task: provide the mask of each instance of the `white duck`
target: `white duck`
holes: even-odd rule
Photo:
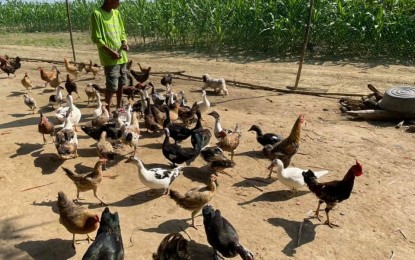
[[[132,118],[132,105],[130,104],[129,103],[126,110],[127,116],[126,121],[124,122],[126,126],[129,126],[131,124]]]
[[[156,189],[165,189],[164,195],[169,194],[170,186],[175,179],[180,175],[180,171],[183,166],[179,166],[173,169],[154,168],[150,169],[146,169],[141,160],[135,156],[131,156],[125,163],[132,163],[136,165],[138,169],[138,175],[139,179],[144,185],[153,190],[154,195],[156,193]]]
[[[271,164],[268,168],[270,171],[268,178],[271,178],[274,166],[276,169],[277,177],[280,182],[291,189],[292,193],[290,197],[294,197],[297,192],[297,190],[305,185],[304,176],[303,178],[302,172],[307,171],[299,168],[293,167],[288,167],[284,169],[283,163],[280,159],[276,159],[271,162]],[[318,171],[314,172],[317,178],[317,179],[324,175],[328,173],[327,169],[322,171]]]
[[[72,115],[71,110],[68,110],[65,119],[64,126],[60,131],[56,133],[55,138],[55,146],[58,152],[60,159],[63,159],[74,158],[78,157],[77,151],[78,143],[77,135],[75,131],[73,130],[73,126],[71,120],[70,121],[71,113]]]
[[[102,103],[100,97],[100,95],[98,91],[95,91],[96,95],[97,103],[97,108],[94,110],[93,114],[93,118],[95,118],[99,116],[103,113],[102,108]]]
[[[204,113],[210,108],[210,103],[208,99],[207,98],[206,92],[204,89],[202,92],[202,96],[203,100],[202,101],[198,101],[197,104],[201,113],[203,114]]]
[[[68,94],[66,98],[66,106],[58,108],[55,112],[55,118],[63,124],[55,126],[56,127],[63,127],[66,116],[67,113],[69,109],[71,109],[70,118],[71,123],[74,127],[76,132],[77,130],[78,132],[77,125],[78,125],[81,118],[81,111],[74,105],[72,96]]]

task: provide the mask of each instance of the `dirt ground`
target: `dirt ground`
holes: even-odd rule
[[[236,167],[228,171],[231,176],[219,175],[220,186],[211,203],[232,223],[239,233],[241,243],[252,251],[257,259],[390,259],[411,259],[415,254],[415,202],[414,197],[415,135],[394,128],[395,122],[350,121],[340,114],[337,98],[330,98],[237,88],[229,82],[229,96],[219,96],[207,93],[213,109],[220,113],[223,126],[229,128],[240,122],[242,128],[242,142],[235,155]],[[43,66],[49,70],[52,64],[37,62],[24,62],[14,78],[0,72],[0,132],[2,168],[0,172],[0,213],[0,259],[81,259],[88,246],[86,241],[80,240],[75,253],[70,247],[72,235],[59,223],[56,204],[57,192],[63,190],[71,199],[76,197],[76,187],[65,175],[60,166],[85,172],[91,169],[97,160],[94,141],[82,132],[79,133],[79,158],[60,162],[53,144],[43,146],[42,137],[37,131],[39,114],[32,115],[22,101],[26,90],[19,82],[26,71],[37,86],[30,95],[36,99],[41,111],[52,120],[54,111],[46,105],[53,91],[50,87],[44,88],[36,67]],[[125,147],[115,164],[111,164],[105,174],[113,177],[104,179],[97,192],[110,206],[110,210],[119,212],[126,259],[150,259],[162,239],[169,233],[186,231],[191,238],[190,247],[195,259],[211,259],[212,250],[207,242],[200,214],[196,219],[199,229],[189,228],[191,213],[178,207],[170,198],[163,196],[151,198],[146,196],[147,188],[139,182],[136,169],[133,165],[124,163],[129,149]],[[356,159],[361,161],[364,171],[361,177],[356,178],[353,193],[349,199],[339,204],[331,213],[331,220],[341,226],[333,229],[310,217],[317,206],[317,198],[304,187],[293,199],[287,199],[288,189],[276,180],[266,180],[269,161],[261,156],[261,147],[256,141],[254,133],[247,131],[252,124],[260,125],[264,131],[288,135],[298,114],[304,114],[307,123],[303,130],[299,153],[293,157],[292,166],[316,170],[327,169],[331,172],[322,181],[341,179]],[[281,88],[294,83],[298,66],[297,62],[226,60],[164,52],[152,53],[130,53],[129,57],[145,66],[151,66],[153,71],[174,71],[185,70],[188,75],[200,76],[205,73],[231,80]],[[306,62],[299,86],[322,91],[367,94],[366,84],[371,83],[382,91],[396,84],[414,84],[415,67],[406,66],[356,63]],[[24,57],[60,60],[71,55],[70,49],[51,49],[22,46],[0,46],[1,54]],[[202,185],[208,177],[204,161],[198,157],[173,184],[172,188],[184,192],[192,187]],[[169,164],[160,151],[164,136],[143,134],[138,154],[146,165]],[[81,99],[75,101],[83,114],[82,125],[90,120],[94,105],[87,106],[84,88],[88,82],[104,83],[103,74],[94,79],[89,74],[79,77]],[[173,85],[175,91],[184,90],[190,103],[201,99],[200,82],[175,80]],[[103,209],[90,191],[82,194],[82,203],[100,215]],[[97,60],[97,53],[92,45],[77,50],[78,61]],[[212,130],[214,122],[212,117],[206,116],[203,125]],[[159,84],[160,76],[151,74],[150,80],[156,83],[157,89],[164,90]],[[84,239],[83,235],[77,235],[77,239]],[[57,66],[64,72],[64,66]]]

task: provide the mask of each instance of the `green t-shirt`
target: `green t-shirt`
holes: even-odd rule
[[[128,62],[127,55],[125,51],[121,50],[121,42],[123,41],[127,42],[125,31],[124,24],[119,11],[114,9],[109,12],[107,12],[101,8],[94,10],[92,17],[92,32],[91,37],[93,42],[97,44],[100,60],[102,66],[109,66],[118,64],[122,64]],[[105,52],[101,46],[106,45],[114,51],[119,52],[121,51],[121,59],[114,59]]]

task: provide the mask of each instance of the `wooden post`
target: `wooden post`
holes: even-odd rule
[[[66,6],[68,22],[69,29],[70,35],[70,39],[72,48],[73,58],[74,62],[76,62],[76,59],[74,45],[72,32],[72,28],[70,14],[69,4],[69,0],[66,0]]]
[[[307,25],[305,32],[304,40],[300,56],[300,62],[297,74],[296,81],[294,86],[294,90],[297,90],[301,74],[302,67],[304,60],[309,36],[311,21],[312,23],[312,13],[314,2],[314,0],[310,0],[309,13],[309,15]]]

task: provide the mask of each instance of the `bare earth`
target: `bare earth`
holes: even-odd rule
[[[229,83],[229,96],[223,97],[207,93],[213,109],[220,113],[223,127],[232,128],[237,122],[242,125],[242,142],[235,156],[236,167],[228,171],[231,176],[219,175],[220,186],[211,203],[234,225],[240,236],[241,244],[253,251],[256,259],[389,259],[394,253],[394,259],[411,259],[415,254],[415,203],[414,196],[415,136],[392,127],[398,122],[377,122],[351,121],[340,115],[337,98],[327,98],[238,88]],[[19,82],[27,71],[37,86],[31,93],[44,113],[52,120],[54,112],[46,103],[53,90],[49,87],[43,89],[37,66],[52,67],[47,63],[23,62],[22,68],[16,72],[17,78],[0,73],[0,95],[2,99],[0,110],[0,136],[2,161],[0,175],[0,213],[0,259],[81,259],[88,246],[82,235],[75,236],[80,240],[76,252],[70,248],[71,234],[60,224],[56,206],[57,192],[63,190],[71,199],[76,197],[76,187],[65,175],[60,166],[86,171],[91,169],[97,160],[94,140],[79,132],[79,158],[60,162],[53,144],[43,146],[42,137],[37,131],[39,114],[31,115],[24,103],[22,95],[27,91]],[[200,214],[196,219],[199,229],[189,228],[190,213],[178,207],[170,198],[163,196],[151,198],[146,196],[147,188],[140,184],[135,166],[123,163],[130,148],[124,148],[116,164],[111,165],[105,174],[111,176],[104,179],[97,193],[110,205],[110,210],[119,212],[126,259],[149,259],[167,233],[187,231],[192,240],[190,248],[195,259],[210,259],[212,251],[206,239]],[[341,179],[356,159],[361,161],[365,173],[356,179],[352,196],[337,206],[331,213],[331,220],[341,226],[333,229],[310,217],[317,206],[317,199],[304,187],[295,198],[287,199],[288,189],[276,180],[266,180],[269,161],[261,156],[261,148],[252,132],[247,131],[252,124],[260,125],[264,131],[288,135],[298,114],[304,114],[306,119],[299,152],[292,160],[293,167],[330,170],[330,174],[323,177],[323,181]],[[129,57],[145,66],[151,66],[153,71],[174,71],[185,70],[188,75],[200,76],[205,73],[231,80],[281,88],[294,83],[298,66],[296,62],[233,61],[167,53],[130,53]],[[371,83],[382,91],[396,84],[414,84],[415,68],[407,66],[326,62],[318,64],[308,63],[304,65],[300,86],[321,91],[367,94],[366,84]],[[49,50],[45,48],[18,46],[0,46],[3,55],[60,60],[71,55],[70,49]],[[169,164],[160,151],[164,136],[143,134],[138,154],[145,164]],[[208,176],[204,161],[199,157],[173,184],[173,188],[181,192],[204,183]],[[103,85],[104,79],[102,73],[95,81],[89,74],[79,77],[81,99],[75,101],[83,114],[82,124],[89,120],[95,105],[86,106],[86,96],[83,90],[87,83],[96,82]],[[190,103],[200,99],[201,82],[174,80],[174,89],[186,91]],[[100,215],[103,209],[90,191],[82,194],[82,203]],[[96,50],[89,45],[77,52],[78,61],[98,60]],[[205,116],[204,126],[212,130],[214,122],[212,117]],[[150,79],[161,90],[159,75],[151,75]],[[66,75],[64,67],[60,65],[61,72]]]

